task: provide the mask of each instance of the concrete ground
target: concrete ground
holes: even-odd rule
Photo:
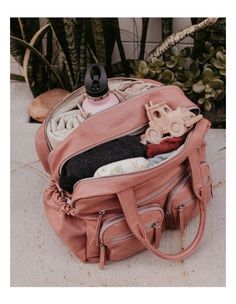
[[[208,149],[207,158],[211,167],[213,178],[213,198],[208,209],[208,218],[204,237],[198,250],[191,256],[184,261],[174,262],[163,260],[146,251],[126,260],[107,265],[103,271],[99,270],[98,264],[84,264],[74,257],[54,233],[48,223],[44,213],[42,200],[43,192],[49,181],[49,177],[44,171],[39,162],[34,146],[34,136],[40,124],[28,123],[27,107],[32,97],[30,92],[26,85],[21,83],[11,83],[11,90],[11,286],[128,286],[206,286],[225,286],[225,148],[225,130],[210,130],[207,136]],[[179,248],[182,243],[187,244],[196,233],[197,219],[194,219],[188,226],[182,239],[178,233],[166,231],[162,239],[162,246],[164,250]]]

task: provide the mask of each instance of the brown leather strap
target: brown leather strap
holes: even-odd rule
[[[192,170],[192,174],[193,188],[196,195],[198,205],[200,213],[200,218],[198,230],[196,235],[194,239],[190,245],[179,253],[171,254],[161,252],[159,249],[154,248],[147,238],[143,224],[138,214],[136,202],[134,194],[133,189],[128,189],[118,193],[118,197],[129,227],[136,237],[136,238],[140,240],[144,246],[156,255],[162,258],[170,260],[179,260],[185,258],[193,253],[198,246],[203,235],[206,220],[205,199],[205,190],[204,186],[199,162],[197,156],[197,151],[191,154],[189,158],[190,166]]]

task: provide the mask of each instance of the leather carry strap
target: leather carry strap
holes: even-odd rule
[[[200,213],[200,218],[198,230],[196,235],[194,239],[190,245],[179,253],[172,254],[164,253],[152,246],[148,239],[142,222],[138,213],[134,192],[130,188],[118,193],[118,197],[127,222],[131,230],[136,237],[136,238],[140,240],[145,247],[156,255],[164,259],[173,260],[178,260],[183,259],[192,254],[198,246],[203,235],[206,219],[206,212],[205,208],[206,204],[205,199],[205,192],[200,165],[198,158],[198,153],[196,149],[195,152],[191,153],[191,156],[189,156],[189,160],[192,173],[192,178],[193,190],[196,196],[199,209]]]

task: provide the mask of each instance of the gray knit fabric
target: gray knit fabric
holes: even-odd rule
[[[125,159],[137,157],[146,157],[146,146],[140,143],[136,137],[126,136],[121,138],[105,143],[83,153],[73,157],[65,163],[62,169],[62,173],[60,177],[60,187],[65,190],[71,193],[73,192],[73,186],[78,180],[90,177],[92,177],[97,169],[100,167],[113,162]]]

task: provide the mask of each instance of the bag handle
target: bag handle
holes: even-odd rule
[[[206,219],[206,212],[205,208],[206,204],[205,197],[205,189],[202,176],[200,165],[198,158],[198,154],[197,150],[189,156],[189,160],[192,173],[192,180],[193,190],[196,196],[199,209],[200,213],[200,219],[197,233],[194,239],[190,245],[179,253],[172,254],[164,253],[152,246],[148,239],[142,222],[138,213],[137,208],[135,197],[133,189],[129,188],[117,194],[126,219],[128,225],[133,233],[140,241],[145,247],[156,255],[164,259],[173,260],[178,260],[183,259],[190,255],[195,251],[198,246],[203,235]]]

